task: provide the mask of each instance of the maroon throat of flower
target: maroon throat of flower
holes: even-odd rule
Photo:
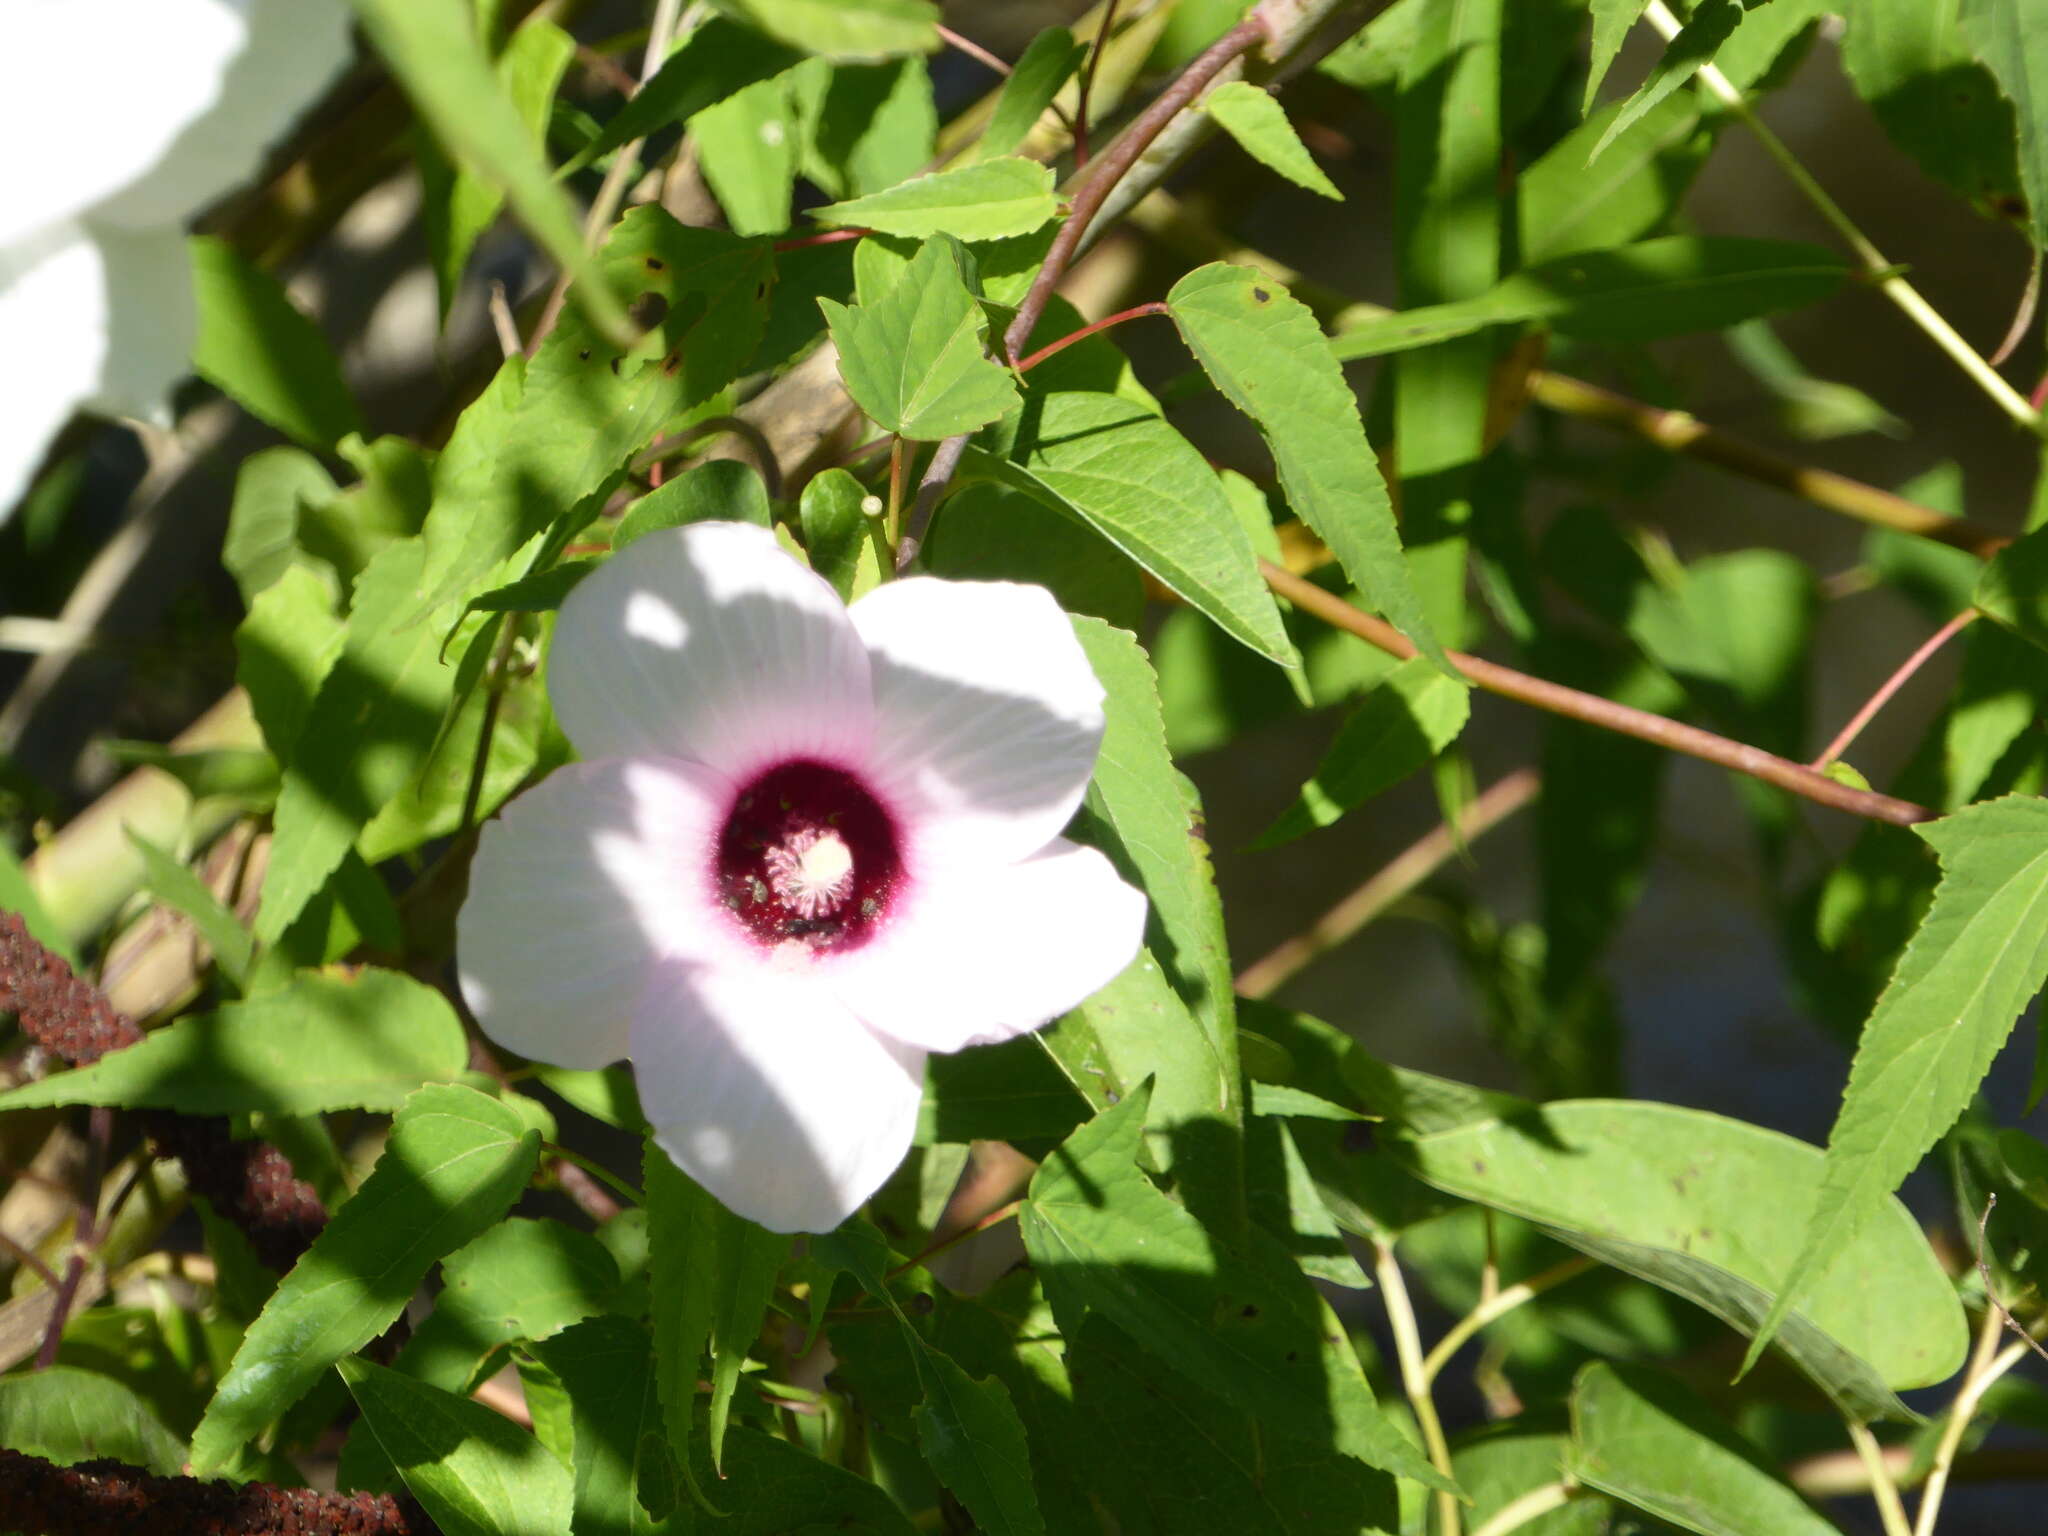
[[[864,944],[885,920],[903,874],[898,838],[892,817],[853,774],[823,763],[802,758],[780,764],[755,777],[738,794],[718,839],[715,876],[718,898],[750,936],[770,950],[794,944],[814,953],[845,951]]]

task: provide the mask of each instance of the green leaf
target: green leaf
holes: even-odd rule
[[[293,565],[256,595],[248,616],[236,630],[236,680],[246,689],[265,743],[280,762],[289,762],[319,690],[342,651],[344,628],[334,605],[334,590],[302,565]]]
[[[687,120],[734,93],[783,73],[804,59],[800,47],[785,46],[755,28],[714,16],[693,31],[663,62],[655,74],[608,120],[602,131],[563,168],[565,172],[583,167],[628,143]]]
[[[1783,1298],[1824,1181],[1822,1154],[1791,1137],[1700,1111],[1645,1101],[1560,1101],[1414,1138],[1401,1153],[1414,1174],[1438,1189],[1541,1224],[1552,1236],[1693,1301],[1746,1332]],[[1879,1198],[1862,1230],[1844,1243],[1823,1284],[1804,1293],[1780,1340],[1788,1355],[1829,1395],[1861,1418],[1899,1411],[1891,1392],[1941,1381],[1962,1361],[1967,1331],[1955,1294],[1914,1220],[1901,1204]]]
[[[568,1393],[574,1421],[575,1536],[637,1536],[712,1528],[694,1523],[687,1507],[676,1511],[671,1525],[660,1522],[674,1504],[672,1448],[665,1444],[650,1340],[646,1329],[622,1317],[604,1316],[577,1325],[532,1350],[556,1373]],[[784,1536],[830,1530],[870,1536],[912,1536],[914,1529],[882,1488],[776,1437],[735,1424],[728,1435],[722,1480],[716,1484],[728,1511],[714,1526],[721,1536]],[[714,1476],[701,1436],[686,1447],[699,1482]]]
[[[2048,649],[2048,529],[2036,529],[1999,551],[1981,573],[1972,596],[1973,605],[2002,625],[2041,648]]]
[[[731,1402],[745,1358],[759,1334],[780,1266],[789,1254],[790,1240],[731,1212],[680,1171],[650,1137],[645,1151],[645,1190],[649,1224],[651,1292],[661,1395],[672,1444],[686,1444],[691,1437],[700,1359],[709,1351],[711,1366],[706,1432],[714,1467],[720,1464]]]
[[[620,336],[628,332],[627,316],[586,252],[579,220],[556,183],[512,99],[505,93],[478,38],[466,0],[351,0],[366,35],[441,143],[464,168],[502,188],[523,224],[562,268],[579,278],[572,292],[602,331]]]
[[[493,224],[504,203],[504,191],[498,184],[448,163],[431,137],[422,135],[416,148],[422,183],[421,221],[437,286],[440,319],[444,326],[476,242]],[[544,151],[546,129],[557,90],[576,47],[575,39],[541,14],[529,16],[513,33],[494,63],[497,79],[526,129],[528,143],[535,155]]]
[[[414,1330],[393,1362],[394,1368],[429,1385],[468,1396],[479,1373],[500,1347],[517,1341],[542,1341],[585,1319],[615,1308],[621,1282],[617,1262],[594,1235],[552,1221],[512,1217],[491,1227],[442,1263],[443,1284],[431,1313]]]
[[[780,78],[751,84],[696,114],[690,121],[690,133],[698,148],[702,173],[726,215],[729,228],[741,235],[771,233],[789,228],[799,149],[795,111],[786,82]]]
[[[1025,234],[1048,222],[1058,213],[1051,168],[1021,157],[1005,156],[915,178],[889,189],[814,210],[813,217],[829,226],[870,228],[885,234],[921,239],[944,233],[963,241],[993,240]]]
[[[774,513],[758,473],[750,465],[734,460],[719,459],[695,465],[638,500],[620,520],[612,538],[615,552],[648,532],[709,520],[740,521],[771,527]]]
[[[1108,851],[1145,892],[1150,905],[1146,934],[1151,956],[1141,955],[1124,975],[1144,987],[1143,965],[1152,957],[1194,1018],[1198,1039],[1170,1040],[1174,1064],[1160,1065],[1162,1122],[1181,1125],[1189,1159],[1179,1162],[1184,1195],[1205,1215],[1242,1210],[1242,1176],[1234,1137],[1244,1118],[1236,1044],[1235,994],[1220,902],[1194,789],[1174,766],[1166,748],[1155,677],[1135,637],[1091,619],[1075,617],[1075,631],[1105,692],[1106,729],[1086,803],[1090,813],[1114,835]]]
[[[1447,672],[1448,668],[1408,576],[1387,491],[1353,396],[1310,311],[1271,279],[1252,269],[1216,263],[1195,270],[1177,282],[1166,300],[1184,340],[1217,387],[1258,426],[1270,449],[1291,509],[1332,549],[1354,582],[1365,590],[1390,621]]]
[[[570,512],[587,521],[600,509],[581,506],[678,414],[710,398],[732,381],[760,341],[774,268],[769,245],[714,230],[684,228],[656,206],[633,209],[615,227],[598,258],[609,279],[636,296],[636,312],[660,317],[624,350],[599,337],[577,314],[566,314],[529,363],[509,359],[489,387],[463,414],[434,468],[434,507],[424,532],[432,555],[421,613],[468,596],[487,571]]]
[[[1010,1393],[1000,1379],[974,1377],[929,1342],[910,1321],[859,1241],[835,1235],[814,1240],[814,1247],[829,1265],[849,1271],[869,1294],[884,1302],[896,1318],[911,1355],[922,1399],[911,1409],[920,1448],[934,1470],[989,1536],[1041,1536],[1045,1528],[1034,1493],[1028,1443]]]
[[[1977,796],[2000,759],[2041,712],[2043,679],[2040,653],[2010,632],[1996,626],[1977,624],[1964,636],[1964,653],[1954,699],[1944,730],[1943,758],[1949,807],[1966,804]]]
[[[1073,1404],[1082,1416],[1069,1454],[1077,1459],[1090,1504],[1107,1503],[1127,1532],[1166,1536],[1347,1536],[1402,1530],[1393,1479],[1349,1457],[1329,1455],[1327,1448],[1269,1434],[1261,1417],[1206,1393],[1188,1392],[1172,1369],[1099,1316],[1090,1316],[1065,1347]]]
[[[1266,91],[1245,81],[1232,81],[1213,89],[1200,104],[1248,154],[1293,183],[1329,199],[1342,201],[1344,196],[1313,159],[1288,120],[1283,106]]]
[[[0,1377],[0,1443],[10,1451],[40,1457],[64,1467],[105,1457],[144,1468],[160,1476],[178,1476],[186,1458],[186,1448],[149,1405],[129,1387],[111,1377],[60,1363],[40,1370]]]
[[[23,920],[31,937],[63,958],[76,969],[80,962],[75,948],[49,915],[25,868],[6,844],[0,841],[0,910],[18,914]]]
[[[1453,1472],[1473,1502],[1466,1519],[1472,1529],[1480,1530],[1519,1497],[1558,1482],[1571,1445],[1559,1421],[1557,1433],[1547,1432],[1552,1417],[1540,1409],[1461,1438],[1452,1451]],[[1515,1528],[1528,1536],[1606,1536],[1615,1529],[1614,1506],[1606,1499],[1583,1491],[1567,1505]]]
[[[2048,245],[2048,29],[2039,10],[2027,0],[1960,0],[1955,24],[1999,86],[2017,121],[2017,167],[2031,213],[2031,237],[2037,251]]]
[[[877,549],[874,520],[868,514],[869,494],[848,471],[834,466],[806,480],[797,511],[810,566],[830,582],[843,601],[849,602],[876,586],[881,578],[881,557]]]
[[[1541,321],[1563,333],[1594,341],[1633,343],[1725,327],[1756,316],[1812,303],[1835,291],[1849,274],[1845,262],[1820,248],[1788,242],[1727,237],[1670,236],[1605,251],[1586,251],[1524,269],[1477,298],[1397,312],[1363,321],[1331,339],[1330,348],[1339,359],[1350,360],[1430,345],[1499,324]]]
[[[483,592],[469,602],[464,612],[554,612],[582,580],[602,563],[598,558],[581,558],[566,561],[502,586]]]
[[[1435,1488],[1451,1488],[1378,1406],[1348,1341],[1307,1279],[1262,1230],[1247,1228],[1245,1249],[1225,1247],[1190,1214],[1153,1187],[1135,1165],[1150,1092],[1140,1089],[1082,1127],[1038,1168],[1019,1214],[1020,1231],[1069,1337],[1075,1334],[1083,1307],[1105,1316],[1146,1352],[1224,1402],[1249,1411],[1274,1435],[1330,1447],[1375,1467]]]
[[[1379,794],[1445,751],[1462,731],[1469,715],[1469,688],[1417,657],[1398,666],[1343,723],[1313,777],[1303,786],[1299,798],[1253,843],[1256,848],[1275,847],[1314,829],[1331,825],[1347,812]]]
[[[423,619],[406,620],[422,606],[426,552],[420,541],[407,541],[378,556],[360,578],[340,655],[326,672],[290,751],[276,811],[276,830],[254,931],[261,942],[275,942],[333,874],[365,825],[406,788],[425,758],[453,692],[454,670],[440,661],[440,629]]]
[[[1087,1106],[1034,1038],[927,1058],[926,1085],[915,1142],[920,1145],[988,1139],[1023,1141],[1064,1138],[1087,1114]]]
[[[1622,110],[1622,103],[1607,106],[1571,131],[1525,169],[1517,179],[1520,254],[1524,265],[1539,264],[1583,251],[1621,246],[1658,233],[1675,211],[1714,144],[1714,131],[1690,96],[1681,94],[1658,104],[1615,138],[1597,164],[1588,167],[1587,156]]]
[[[1672,1380],[1642,1367],[1594,1362],[1580,1371],[1571,1396],[1572,1448],[1566,1469],[1579,1481],[1699,1536],[1836,1536],[1836,1529],[1770,1468],[1762,1452],[1716,1418],[1708,1408]]]
[[[719,0],[720,5],[764,32],[806,52],[841,60],[873,59],[909,52],[928,53],[938,49],[938,6],[929,0]]]
[[[337,1361],[342,1376],[364,1416],[364,1422],[413,1494],[446,1536],[556,1536],[569,1529],[573,1498],[571,1474],[533,1435],[485,1406],[356,1357]]]
[[[423,1083],[455,1078],[468,1066],[467,1044],[454,1010],[439,992],[400,973],[367,968],[351,973],[308,973],[285,988],[205,1014],[189,1015],[88,1066],[57,1073],[0,1095],[0,1112],[41,1105],[86,1104],[177,1109],[191,1114],[230,1115],[253,1113],[300,1115],[354,1108],[390,1111]]]
[[[241,923],[189,866],[129,828],[125,828],[129,841],[144,863],[144,886],[154,900],[186,917],[211,951],[217,967],[236,993],[245,990],[246,975],[253,956],[253,941]]]
[[[1914,159],[1924,172],[1988,213],[2006,217],[2001,205],[2016,206],[2021,194],[2015,147],[2017,134],[2012,110],[1991,73],[1979,62],[1959,21],[1957,4],[1931,5],[1922,0],[1850,0],[1840,7],[1848,23],[1841,45],[1843,63],[1851,82],[1894,144]]]
[[[1646,0],[1591,0],[1592,24],[1591,57],[1581,111],[1590,115],[1599,86],[1618,54],[1627,34],[1645,9]]]
[[[1701,0],[1681,30],[1670,40],[1663,55],[1642,86],[1632,95],[1589,154],[1588,164],[1593,163],[1620,134],[1690,79],[1711,60],[1723,42],[1727,40],[1743,17],[1743,0]]]
[[[1038,33],[1017,60],[1002,87],[992,115],[976,146],[976,159],[1006,156],[1018,149],[1088,54],[1089,44],[1077,41],[1067,27],[1053,26]]]
[[[1114,396],[1080,391],[1027,398],[1022,414],[996,427],[963,457],[962,478],[991,480],[1024,493],[1094,529],[1243,644],[1286,667],[1299,665],[1274,600],[1256,575],[1256,556],[1212,469],[1185,437],[1145,407]]]
[[[327,1369],[374,1338],[399,1316],[434,1262],[466,1244],[503,1216],[528,1184],[536,1163],[541,1133],[519,1109],[463,1086],[443,1085],[419,1089],[398,1110],[385,1150],[357,1193],[334,1214],[252,1324],[194,1436],[193,1470],[204,1477],[225,1466],[239,1449],[307,1392]],[[392,1460],[404,1469],[408,1452],[392,1450]]]
[[[1973,806],[1913,829],[1939,856],[1943,873],[1934,898],[1863,1030],[1827,1151],[1825,1174],[1806,1227],[1806,1241],[1747,1357],[1752,1363],[1792,1306],[1826,1278],[1861,1285],[1865,1278],[1843,1257],[1870,1228],[1886,1200],[1963,1112],[2048,970],[2048,801],[2010,796]]]
[[[919,556],[924,570],[950,579],[1021,581],[1045,586],[1068,612],[1095,616],[1117,627],[1137,631],[1142,621],[1145,600],[1142,578],[1135,563],[1089,527],[1023,493],[985,482],[969,484],[948,497]]]
[[[1009,371],[985,356],[986,316],[960,276],[955,243],[935,238],[925,243],[895,286],[877,301],[851,308],[823,298],[819,302],[840,355],[840,373],[856,403],[885,430],[912,439],[934,441],[972,431],[1004,415],[1018,404],[1018,386]]]
[[[832,197],[858,196],[886,190],[925,170],[935,159],[938,121],[930,74],[922,57],[910,56],[885,64],[828,66],[824,59],[811,60],[788,76],[804,125],[802,167],[807,178]]]
[[[211,236],[194,236],[187,242],[193,266],[199,330],[193,353],[193,369],[258,418],[311,447],[331,450],[342,437],[362,427],[337,361],[319,327],[296,308],[277,279],[247,261],[222,240]]]

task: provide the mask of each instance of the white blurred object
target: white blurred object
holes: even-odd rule
[[[0,140],[8,149],[0,180],[0,522],[12,515],[52,436],[78,408],[167,424],[166,393],[189,369],[197,322],[184,237],[185,222],[256,171],[266,150],[323,91],[350,56],[349,13],[342,0],[12,0],[9,55],[23,66],[0,92]]]

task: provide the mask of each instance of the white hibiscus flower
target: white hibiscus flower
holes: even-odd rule
[[[1077,1004],[1128,965],[1141,943],[1145,903],[1099,853],[1059,836],[1082,798],[1103,733],[1102,690],[1059,607],[1041,587],[917,578],[888,583],[850,606],[757,526],[710,522],[641,537],[584,581],[561,610],[547,680],[557,716],[587,761],[559,771],[484,830],[458,931],[462,991],[489,1037],[531,1059],[587,1069],[630,1057],[656,1138],[680,1166],[735,1211],[779,1231],[827,1231],[857,1209],[899,1165],[916,1129],[925,1055],[1016,1037]]]
[[[189,369],[196,322],[185,222],[256,171],[266,149],[324,89],[349,56],[348,11],[340,0],[9,0],[6,51],[15,65],[0,96],[0,141],[9,147],[0,179],[0,521],[11,515],[54,434],[77,408],[167,423],[166,393]]]

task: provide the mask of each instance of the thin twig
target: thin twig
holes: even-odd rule
[[[1554,1288],[1594,1268],[1594,1260],[1582,1255],[1575,1255],[1525,1280],[1499,1290],[1492,1298],[1483,1301],[1442,1336],[1423,1361],[1422,1374],[1425,1385],[1430,1385],[1468,1339],[1494,1321]]]
[[[967,1239],[1015,1217],[1023,1202],[1021,1198],[1010,1202],[945,1236],[934,1240],[916,1255],[888,1271],[886,1278],[893,1278],[912,1269],[923,1265],[930,1259]]]
[[[1523,1493],[1502,1507],[1489,1520],[1473,1531],[1472,1536],[1505,1536],[1544,1515],[1564,1507],[1584,1494],[1577,1482],[1565,1478]]]
[[[2044,1359],[2048,1359],[2048,1352],[2033,1336],[2029,1329],[2015,1318],[1998,1297],[1992,1282],[1992,1276],[1986,1259],[1988,1218],[1996,1204],[1997,1196],[1995,1192],[1988,1192],[1984,1210],[1980,1215],[1975,1261],[1983,1286],[1988,1305],[2011,1331],[2016,1334]]]
[[[2014,421],[2030,430],[2040,430],[2040,413],[1967,343],[1886,258],[1755,112],[1744,95],[1715,64],[1707,63],[1699,71],[1700,82],[1739,118],[1807,200],[1843,239],[1876,286],[1924,332]],[[1642,16],[1668,41],[1681,30],[1681,24],[1662,0],[1650,0]]]
[[[1517,701],[1714,763],[1830,807],[1896,825],[1912,825],[1936,819],[1940,813],[1912,802],[1844,785],[1790,760],[1705,730],[1542,679],[1460,652],[1445,652],[1452,665],[1475,686]],[[1328,623],[1354,634],[1404,660],[1417,654],[1414,644],[1390,625],[1280,567],[1261,560],[1261,574],[1275,592]]]
[[[1951,1404],[1931,1461],[1912,1536],[1933,1536],[1952,1467],[1968,1425],[1988,1388],[2026,1357],[2028,1347],[2039,1348],[2022,1329],[2020,1342],[2008,1344],[2002,1351],[1995,1348],[2003,1333],[2004,1309],[1994,1303],[1985,1313],[1964,1379]]]
[[[1074,158],[1076,169],[1085,166],[1091,157],[1088,137],[1090,97],[1099,59],[1109,42],[1120,0],[1107,0],[1101,23],[1083,66],[1072,128]]]
[[[1243,970],[1236,979],[1236,991],[1249,998],[1264,999],[1314,961],[1348,940],[1449,861],[1461,849],[1534,800],[1542,787],[1539,772],[1526,766],[1504,776],[1463,808],[1454,827],[1442,823],[1397,856],[1316,920],[1308,929],[1287,939]]]
[[[1134,306],[1083,326],[1034,352],[1016,364],[1018,373],[1027,373],[1040,363],[1068,347],[1101,331],[1131,319],[1154,315],[1166,315],[1171,312],[1165,303],[1155,301]]]
[[[936,27],[937,34],[943,42],[957,51],[978,62],[1005,79],[1013,73],[1012,67],[998,56],[979,44],[942,24]]]
[[[1886,1461],[1884,1449],[1866,1425],[1853,1419],[1847,1422],[1848,1433],[1869,1478],[1869,1490],[1876,1504],[1887,1536],[1913,1536],[1897,1487]]]
[[[516,319],[512,312],[504,283],[494,277],[489,284],[487,305],[489,314],[503,357],[509,358],[521,354],[523,347]]]
[[[1391,1243],[1375,1241],[1375,1273],[1394,1340],[1404,1391],[1416,1418],[1431,1464],[1447,1479],[1454,1477],[1446,1438],[1434,1406],[1425,1369],[1414,1311]],[[1438,1517],[1437,1536],[1459,1536],[1461,1525],[1460,1502],[1455,1495],[1438,1490],[1435,1496]]]
[[[1836,736],[1810,765],[1815,772],[1824,771],[1828,765],[1839,759],[1866,726],[1897,692],[1947,641],[1979,616],[1979,611],[1973,608],[1963,611],[1946,623],[1924,642],[1897,668],[1856,712]]]
[[[1686,412],[1650,406],[1581,380],[1537,369],[1528,376],[1530,399],[1552,410],[1625,430],[1664,450],[1710,463],[1783,491],[1820,508],[1864,522],[1940,542],[1986,559],[2013,541],[2014,535],[1968,518],[1950,515],[1833,471],[1801,465],[1708,426]]]

